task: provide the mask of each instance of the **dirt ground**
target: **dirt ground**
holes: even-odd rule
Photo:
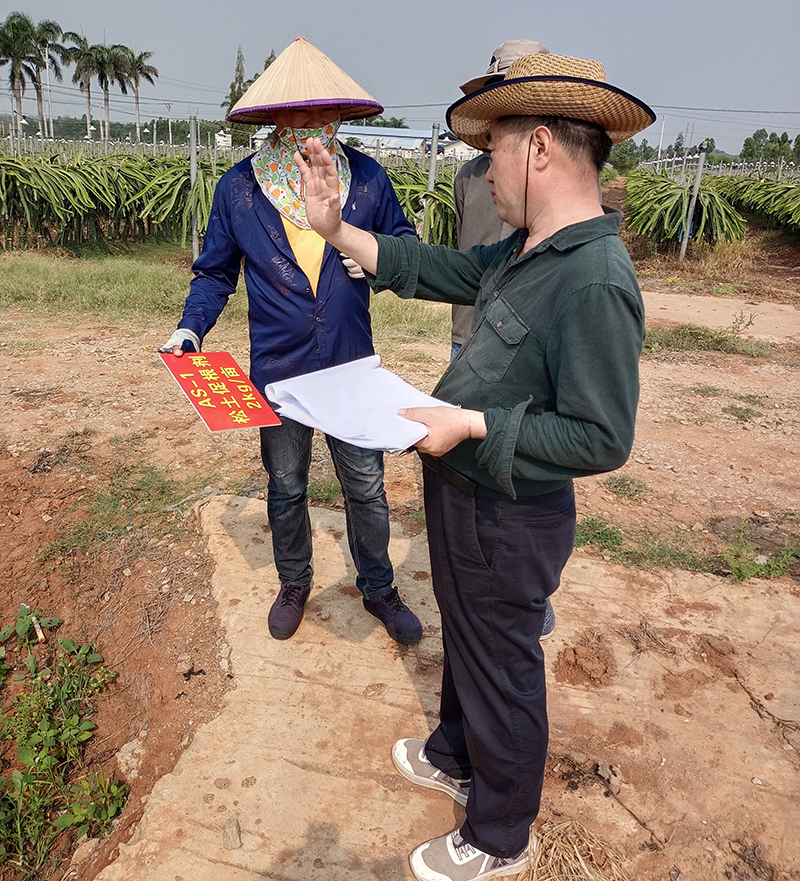
[[[60,635],[96,643],[108,667],[120,672],[116,683],[97,702],[98,735],[89,742],[88,764],[129,780],[132,792],[121,819],[80,876],[91,881],[129,837],[153,784],[173,767],[197,725],[213,717],[225,691],[235,686],[209,586],[213,565],[192,510],[193,502],[220,492],[263,498],[265,485],[255,431],[211,435],[202,427],[154,354],[169,329],[144,324],[142,330],[87,321],[58,327],[23,310],[6,316],[0,343],[0,389],[5,417],[0,425],[0,624],[9,623],[21,601],[64,620]],[[642,396],[633,454],[621,473],[637,492],[616,493],[602,476],[576,482],[579,517],[603,518],[631,534],[643,529],[701,554],[714,555],[735,540],[744,522],[754,554],[767,558],[800,536],[800,499],[796,468],[800,451],[800,348],[775,327],[783,342],[763,358],[694,352],[664,355],[642,362]],[[201,477],[198,495],[179,504],[163,534],[109,536],[100,563],[77,552],[40,557],[47,545],[81,520],[111,473],[134,461],[165,468],[173,477]],[[547,660],[558,689],[601,689],[613,681],[617,669],[590,607],[580,623],[584,636]],[[741,838],[713,843],[728,858],[715,861],[713,874],[700,862],[680,866],[685,877],[792,878],[798,864],[761,848],[758,830],[741,830]],[[687,646],[701,646],[706,671],[672,679],[651,700],[684,714],[702,677],[735,677],[735,645],[707,637],[700,619],[696,632],[682,634]],[[408,534],[419,534],[423,523],[418,474],[413,457],[388,456],[385,480],[392,516]],[[587,769],[579,756],[590,755],[583,733],[556,731],[544,806],[557,787],[575,789],[612,772],[605,767]],[[761,272],[743,302],[755,314],[767,300],[800,308],[797,250],[777,259],[773,276]],[[393,353],[383,363],[428,392],[446,364],[447,347],[420,341]],[[753,696],[754,720],[775,731],[790,775],[800,783],[798,719],[784,716],[766,686]],[[247,364],[247,339],[243,329],[215,332],[213,345]],[[800,564],[768,584],[769,591],[800,598]],[[720,305],[707,289],[682,289],[693,297],[691,321],[703,325],[704,309]],[[627,749],[646,751],[646,731],[633,721],[616,732]],[[321,483],[332,474],[323,443],[315,445],[313,476]],[[145,731],[151,744],[145,764],[129,761]],[[687,605],[697,609],[698,597],[672,596],[676,623]],[[667,877],[640,861],[640,878]],[[796,669],[796,658],[773,657],[774,665]],[[637,570],[616,567],[617,577],[636,581]],[[675,285],[654,278],[652,288],[670,293]],[[686,750],[701,748],[686,725]],[[587,546],[576,551],[578,561],[598,555]],[[752,592],[747,586],[731,584],[730,591]],[[664,322],[656,311],[647,322]],[[337,508],[339,500],[317,503]]]

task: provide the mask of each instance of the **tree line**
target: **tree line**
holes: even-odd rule
[[[738,157],[744,162],[756,164],[760,163],[782,165],[793,161],[796,166],[800,166],[800,134],[792,141],[788,133],[784,132],[780,136],[774,132],[768,134],[765,129],[760,129],[744,140],[743,145]],[[623,173],[631,170],[641,163],[651,161],[658,158],[658,150],[648,144],[646,138],[638,145],[631,139],[613,146],[609,160],[610,164],[618,171]],[[686,146],[683,133],[679,132],[674,141],[661,150],[661,159],[698,155],[699,145]],[[730,163],[734,158],[717,152],[714,138],[710,137],[706,139],[706,162],[711,164]]]
[[[63,67],[75,65],[72,82],[79,86],[86,99],[86,136],[92,138],[91,89],[95,80],[103,93],[104,115],[101,121],[101,140],[108,141],[110,136],[110,88],[116,84],[122,93],[133,92],[135,107],[135,129],[137,141],[141,141],[139,90],[143,81],[153,84],[160,73],[149,61],[153,53],[136,51],[122,44],[90,44],[83,35],[65,30],[54,20],[44,20],[37,23],[25,13],[11,12],[0,26],[0,66],[9,66],[9,84],[14,98],[15,108],[12,124],[18,138],[24,138],[22,100],[27,87],[32,84],[36,94],[40,135],[49,138],[54,137],[51,86],[51,76],[60,83],[63,79]]]

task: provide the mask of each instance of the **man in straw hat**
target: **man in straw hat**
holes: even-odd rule
[[[454,181],[454,202],[458,248],[465,250],[479,244],[491,244],[510,235],[515,230],[499,217],[492,200],[491,185],[484,179],[490,163],[489,153],[485,151],[465,163],[459,170]],[[462,93],[467,95],[489,84],[502,80],[505,73],[514,61],[526,55],[550,52],[545,45],[537,41],[519,39],[506,41],[494,50],[486,74],[471,79],[460,86]],[[453,305],[452,310],[452,329],[451,333],[452,357],[456,355],[470,334],[475,311],[473,306]]]
[[[484,178],[490,166],[490,153],[484,151],[460,167],[454,181],[454,202],[458,247],[463,251],[479,244],[492,244],[511,235],[515,230],[498,216],[492,197],[491,184]],[[514,61],[526,55],[550,52],[545,45],[537,41],[520,39],[506,41],[494,50],[486,74],[471,79],[460,86],[462,93],[467,95],[487,85],[502,80],[505,73]],[[471,334],[475,310],[474,306],[452,305],[451,356],[452,361]],[[545,607],[544,622],[540,640],[548,640],[555,631],[556,621],[551,602],[547,597]]]
[[[539,644],[546,598],[556,589],[573,544],[575,524],[572,478],[613,470],[624,464],[631,449],[638,396],[638,360],[644,336],[643,303],[630,259],[618,237],[621,214],[600,206],[597,177],[613,145],[652,124],[655,115],[643,102],[606,83],[602,64],[577,58],[532,53],[513,62],[502,80],[465,96],[447,110],[450,128],[470,145],[491,151],[490,182],[499,217],[519,229],[503,242],[459,252],[420,244],[415,240],[370,235],[343,222],[335,195],[336,173],[320,144],[310,144],[311,168],[296,154],[306,185],[306,208],[312,226],[366,269],[374,289],[388,288],[403,296],[477,306],[474,332],[433,393],[460,408],[417,408],[400,413],[428,425],[429,435],[417,444],[424,466],[426,515],[434,588],[440,611],[445,652],[439,726],[425,741],[408,739],[396,742],[391,755],[400,773],[413,782],[445,792],[467,808],[462,827],[417,847],[410,856],[411,871],[421,881],[474,881],[518,873],[526,863],[536,839],[528,834],[539,808],[548,740],[543,654]]]
[[[236,288],[243,258],[249,306],[250,376],[257,387],[373,355],[369,307],[369,288],[361,270],[309,228],[302,196],[300,175],[293,159],[294,150],[305,151],[308,138],[316,137],[329,158],[343,217],[357,228],[395,236],[415,236],[379,163],[339,142],[335,136],[342,120],[378,115],[384,108],[312,44],[299,37],[270,65],[229,112],[230,121],[276,125],[262,149],[236,165],[221,178],[216,190],[202,253],[193,266],[194,276],[179,327],[161,351],[197,350]],[[307,506],[307,489],[313,429],[284,417],[280,426],[261,429],[261,455],[268,476],[267,510],[280,589],[268,616],[269,631],[275,639],[289,639],[301,622],[312,579],[311,530]],[[403,644],[417,643],[422,637],[421,623],[399,598],[388,553],[389,531],[388,507],[384,490],[382,453],[325,436],[345,501],[348,538],[365,609],[383,623],[392,638]]]

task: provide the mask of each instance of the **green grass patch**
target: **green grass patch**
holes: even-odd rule
[[[692,572],[721,574],[722,570],[719,558],[699,552],[689,535],[680,530],[675,530],[668,537],[660,536],[645,526],[627,535],[623,546],[614,550],[613,557],[614,562],[640,569],[664,568],[679,569]]]
[[[698,396],[705,397],[717,397],[726,395],[725,390],[709,385],[705,384],[703,385],[689,388],[689,391]]]
[[[26,671],[16,677],[15,695],[0,712],[0,739],[15,746],[16,761],[6,764],[0,779],[0,876],[6,881],[35,881],[59,863],[60,855],[54,853],[57,838],[63,829],[74,828],[78,835],[108,834],[113,820],[121,811],[127,795],[127,784],[105,778],[102,768],[87,774],[83,759],[86,744],[94,735],[96,726],[88,719],[93,711],[92,698],[105,688],[117,674],[106,668],[93,643],[80,645],[69,638],[57,640],[48,667],[40,666],[34,651],[38,633],[56,629],[62,622],[21,605],[13,623],[0,630],[0,689],[5,689],[11,669],[20,668]]]
[[[591,544],[602,550],[618,547],[622,545],[622,535],[619,529],[600,517],[587,516],[581,519],[578,523],[576,528],[575,547]]]
[[[325,477],[319,480],[310,481],[307,488],[307,495],[309,500],[313,502],[320,502],[329,501],[341,495],[341,487],[338,479],[335,477]]]
[[[156,260],[146,259],[144,255],[154,253],[152,248],[136,249],[122,256],[56,259],[52,254],[33,252],[0,252],[0,273],[4,279],[0,290],[0,306],[7,309],[16,306],[33,309],[42,314],[75,319],[87,314],[113,321],[124,319],[149,320],[163,320],[166,328],[173,328],[181,314],[192,276],[188,269],[169,259]],[[241,281],[237,293],[231,297],[220,319],[221,323],[246,321],[248,303]]]
[[[737,393],[729,395],[734,399],[748,404],[757,405],[763,405],[768,396],[753,393],[747,393],[743,394]]]
[[[90,504],[87,516],[59,535],[43,549],[40,558],[41,562],[61,556],[71,556],[80,551],[88,553],[108,539],[121,537],[145,526],[154,533],[164,530],[175,515],[180,503],[203,487],[205,480],[201,476],[181,482],[169,476],[164,470],[136,461],[114,462],[98,486],[96,494]]]
[[[646,483],[640,480],[624,475],[613,475],[601,481],[603,486],[619,499],[639,502],[646,498],[649,494],[649,489]]]
[[[668,351],[716,351],[728,354],[746,355],[752,357],[764,357],[770,354],[771,346],[762,342],[741,338],[736,333],[688,324],[672,327],[651,327],[647,332],[643,348],[643,356],[652,356]]]
[[[729,568],[728,577],[733,581],[739,582],[754,578],[770,579],[785,576],[800,556],[800,540],[793,542],[785,539],[781,552],[774,554],[758,553],[747,537],[747,522],[741,521],[736,541],[721,552]]]
[[[763,416],[764,414],[756,410],[749,407],[734,405],[730,405],[722,408],[722,412],[731,415],[738,420],[744,422],[749,422],[756,418]]]
[[[720,558],[697,551],[693,537],[677,529],[667,537],[659,535],[646,527],[624,532],[600,516],[587,516],[577,523],[575,546],[592,545],[604,553],[604,557],[615,563],[633,568],[650,569],[660,567],[721,574],[725,571]]]
[[[452,320],[451,305],[412,300],[403,300],[391,292],[385,291],[374,295],[371,300],[372,326],[376,349],[380,351],[393,351],[400,345],[411,341],[428,340],[440,343],[447,343],[450,339]]]
[[[0,291],[0,307],[8,309],[16,306],[63,319],[80,320],[87,315],[109,321],[163,321],[165,329],[173,328],[182,313],[191,278],[184,251],[164,245],[145,243],[126,250],[116,248],[107,254],[76,258],[72,256],[56,257],[48,252],[0,252],[0,273],[4,279]],[[428,340],[445,344],[450,340],[451,310],[449,305],[401,299],[387,291],[371,296],[372,325],[376,349],[389,352],[410,341]],[[246,326],[248,306],[244,282],[240,277],[239,286],[220,316],[219,324]],[[6,339],[0,343],[6,353],[14,354],[42,347],[41,341]],[[5,322],[0,328],[0,335],[7,336],[20,332],[13,322]]]

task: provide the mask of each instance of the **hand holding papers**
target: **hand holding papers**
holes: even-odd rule
[[[398,410],[403,408],[452,406],[423,393],[380,365],[380,356],[373,356],[267,385],[264,394],[280,414],[362,448],[396,451],[407,449],[427,435],[427,426],[398,416]]]

